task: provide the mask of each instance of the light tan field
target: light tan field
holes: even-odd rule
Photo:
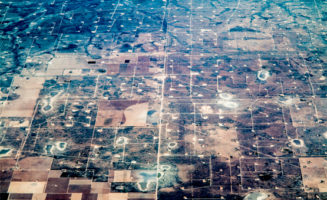
[[[108,195],[110,200],[127,200],[128,198],[128,193],[109,193],[109,195]]]
[[[120,101],[118,106],[113,104],[118,104],[114,103],[104,100],[106,101],[100,101],[99,106],[96,122],[96,126],[100,127],[123,126],[145,126],[147,117],[148,107],[148,102],[126,101]]]
[[[0,117],[32,117],[37,98],[38,98],[40,90],[42,87],[45,80],[44,78],[36,77],[16,77],[15,76],[14,81],[12,86],[18,88],[13,92],[19,96],[20,97],[12,101],[6,101],[2,107],[0,111]]]
[[[308,192],[312,192],[314,188],[315,189],[319,189],[319,192],[327,192],[327,162],[326,158],[320,157],[308,157],[306,158],[301,158],[299,159],[301,168],[303,184],[305,186],[305,190]]]
[[[198,155],[202,155],[213,154],[225,157],[229,157],[231,156],[235,157],[239,157],[240,155],[239,151],[236,150],[239,149],[239,144],[237,141],[237,134],[236,130],[232,129],[226,130],[216,127],[212,126],[213,127],[209,126],[207,127],[203,127],[208,134],[209,135],[203,136],[196,136],[194,139],[194,135],[186,135],[184,140],[190,143],[194,143],[194,149],[197,153]]]
[[[11,182],[8,191],[10,193],[27,193],[31,194],[38,193],[43,193],[46,185],[46,182]]]
[[[114,182],[132,182],[131,171],[129,170],[115,170],[114,173]]]
[[[129,107],[124,111],[124,115],[126,118],[126,120],[124,124],[122,125],[127,126],[145,126],[146,124],[146,120],[148,109],[148,103],[141,103],[139,104],[133,105]]]

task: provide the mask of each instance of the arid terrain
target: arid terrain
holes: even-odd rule
[[[218,199],[237,200],[304,200],[327,199],[327,1],[323,0],[73,0],[49,0],[39,1],[1,0],[0,5],[0,199],[61,200],[200,200]]]

